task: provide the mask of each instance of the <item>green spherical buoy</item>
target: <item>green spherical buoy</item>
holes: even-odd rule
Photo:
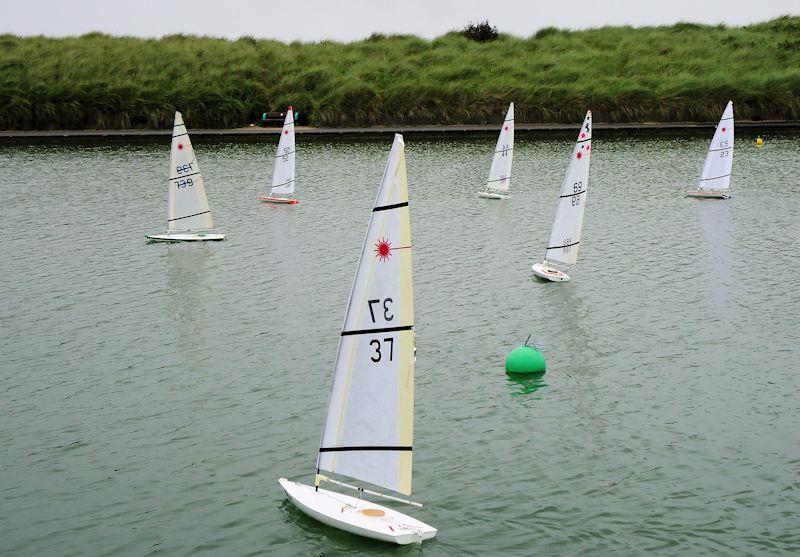
[[[546,370],[546,365],[544,357],[539,351],[532,347],[525,345],[517,348],[511,351],[506,360],[505,368],[507,374],[521,374],[544,373]]]

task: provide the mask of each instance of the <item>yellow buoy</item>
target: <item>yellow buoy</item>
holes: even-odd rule
[[[755,145],[758,147],[762,147],[764,143],[763,139],[759,135],[755,141]]]

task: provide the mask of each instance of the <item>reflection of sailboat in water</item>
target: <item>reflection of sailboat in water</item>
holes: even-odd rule
[[[697,211],[705,262],[701,267],[705,276],[701,282],[708,290],[707,294],[714,303],[715,307],[724,307],[728,305],[730,291],[728,285],[731,281],[730,248],[734,232],[730,214],[730,204],[698,204]]]
[[[214,292],[215,276],[215,252],[209,245],[198,246],[193,249],[188,249],[183,245],[170,245],[167,251],[166,314],[169,325],[167,330],[174,331],[174,341],[181,355],[186,359],[187,369],[202,369],[207,363],[200,351],[204,343],[198,341],[209,331],[215,331],[217,323],[213,311],[209,311],[209,301],[214,299],[209,294]]]

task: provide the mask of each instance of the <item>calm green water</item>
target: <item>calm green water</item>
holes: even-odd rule
[[[406,137],[415,255],[417,358],[415,497],[426,505],[412,514],[440,529],[439,538],[420,547],[390,548],[321,526],[287,505],[276,480],[281,476],[311,481],[338,336],[358,253],[392,137],[352,141],[299,141],[298,207],[260,206],[255,200],[270,181],[274,142],[195,142],[216,221],[230,239],[211,245],[145,245],[144,234],[165,229],[168,142],[0,145],[0,318],[0,555],[496,555],[787,554],[800,551],[800,349],[798,136],[772,137],[760,151],[742,139],[737,145],[732,199],[722,202],[685,199],[679,189],[695,184],[709,140],[708,136],[595,138],[583,243],[571,284],[534,283],[529,266],[542,256],[573,136],[523,137],[517,141],[512,199],[499,203],[475,198],[488,170],[494,136],[438,140]],[[546,354],[549,370],[541,380],[512,381],[503,372],[504,357],[530,333]]]

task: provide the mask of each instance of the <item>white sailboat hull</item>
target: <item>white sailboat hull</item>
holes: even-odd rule
[[[716,190],[690,189],[685,190],[685,195],[688,197],[698,198],[713,199],[727,199],[731,197],[727,192],[723,191]]]
[[[499,200],[506,199],[509,197],[508,195],[490,191],[484,191],[477,193],[478,197],[489,199]]]
[[[565,273],[548,265],[544,262],[540,263],[532,264],[532,272],[536,277],[546,281],[557,282],[569,281],[570,277]]]
[[[323,489],[319,489],[282,478],[279,483],[292,503],[305,514],[329,526],[354,534],[369,538],[401,545],[416,543],[435,537],[437,530],[429,525],[397,511],[366,500]]]
[[[268,203],[279,204],[287,204],[291,205],[298,204],[300,200],[275,196],[261,195],[258,199],[262,202]]]
[[[225,239],[225,234],[214,232],[202,232],[184,232],[160,234],[146,235],[147,239],[154,242],[171,242],[194,241],[220,241]]]

